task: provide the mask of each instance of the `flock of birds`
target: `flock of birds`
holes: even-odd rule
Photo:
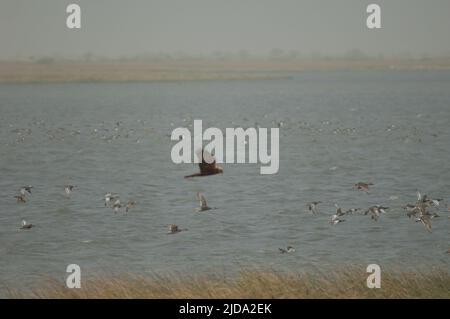
[[[420,192],[417,192],[417,200],[415,204],[407,204],[402,208],[408,212],[406,214],[411,220],[413,217],[416,222],[421,222],[428,232],[432,232],[432,225],[431,221],[432,219],[440,216],[437,211],[443,199],[432,199],[425,195],[422,196]],[[372,220],[377,221],[383,213],[384,215],[389,208],[389,207],[378,205],[372,206],[365,210],[358,208],[352,208],[344,211],[339,205],[335,204],[336,212],[330,219],[330,223],[333,225],[346,221],[343,217],[347,215],[352,215],[362,213],[365,215],[369,215]],[[318,205],[322,202],[318,201],[307,204],[308,210],[311,214],[316,214],[319,212]],[[368,192],[369,186],[374,184],[359,182],[354,185],[354,188]],[[430,210],[434,208],[434,211]],[[449,212],[450,208],[448,208]]]
[[[402,208],[407,212],[406,216],[422,224],[428,232],[432,232],[432,219],[439,217],[438,210],[443,199],[433,199],[417,191],[417,201],[413,204],[407,204]],[[343,217],[358,214],[369,215],[372,220],[377,221],[383,213],[385,215],[389,207],[381,205],[375,205],[364,210],[360,208],[352,208],[345,210],[335,203],[336,211],[330,218],[329,223],[335,225],[346,221]],[[223,173],[223,169],[217,165],[214,157],[206,151],[202,149],[197,152],[197,156],[202,159],[199,164],[200,172],[185,176],[185,178],[189,178],[214,175]],[[113,193],[108,193],[104,195],[104,206],[112,208],[115,213],[123,212],[127,213],[137,205],[136,201],[130,199],[124,205],[120,200],[120,195]],[[19,193],[16,197],[18,203],[27,203],[27,196],[32,194],[33,186],[29,185],[20,188]],[[198,212],[204,212],[217,208],[208,206],[205,196],[198,191],[197,195],[200,205],[195,211]],[[323,202],[319,201],[313,201],[307,204],[307,208],[308,212],[314,215],[319,214],[319,205]],[[352,186],[355,189],[369,194],[369,190],[373,183],[358,182]],[[188,230],[171,223],[168,227],[168,234],[174,234]],[[64,185],[64,191],[66,196],[70,196],[76,187],[73,185]],[[295,252],[295,248],[290,245],[285,248],[279,248],[279,252],[283,254],[291,253]],[[25,230],[31,229],[34,225],[30,224],[23,220],[20,229]],[[449,249],[446,253],[450,253]]]
[[[205,176],[223,173],[223,169],[217,165],[214,157],[205,151],[197,152],[202,157],[202,161],[199,163],[200,171],[201,172],[186,176],[184,178],[190,178],[200,176]],[[137,205],[137,202],[133,200],[128,200],[124,205],[120,200],[120,195],[113,193],[108,193],[104,195],[104,206],[107,207],[112,208],[115,213],[123,212],[127,213]],[[27,196],[32,194],[33,185],[19,187],[19,194],[15,196],[17,203],[25,203],[28,201]],[[196,210],[196,212],[203,212],[216,208],[214,207],[209,207],[205,197],[202,193],[198,192],[197,195],[200,205]],[[175,224],[170,224],[168,228],[168,234],[175,234],[188,229],[181,228]],[[73,185],[64,185],[64,192],[66,196],[70,196],[76,187]],[[28,230],[35,226],[26,222],[26,220],[22,220],[22,226],[18,229]]]
[[[426,230],[431,233],[432,231],[432,219],[439,217],[438,210],[443,199],[432,199],[427,195],[423,195],[419,192],[417,192],[417,201],[413,204],[407,204],[402,207],[406,212],[406,216],[415,221],[422,223]],[[384,215],[389,208],[390,207],[379,205],[374,205],[365,210],[360,208],[352,208],[344,210],[337,204],[335,204],[336,209],[336,213],[332,215],[329,221],[330,224],[335,225],[347,221],[343,218],[346,216],[358,214],[369,215],[372,220],[377,221],[383,213]],[[314,201],[307,204],[307,208],[308,212],[314,215],[319,213],[319,206],[322,202],[318,201]],[[357,182],[352,188],[369,193],[369,189],[374,183]],[[279,248],[280,253],[291,253],[295,252],[295,248],[291,246],[284,248]],[[446,252],[450,254],[450,248]],[[447,207],[448,211],[450,211],[450,207]]]
[[[105,207],[111,207],[114,211],[115,213],[119,213],[120,209],[124,208],[125,212],[126,213],[127,213],[138,204],[133,200],[128,200],[126,204],[124,205],[121,203],[119,195],[114,193],[106,193],[104,197],[104,203]]]
[[[0,146],[12,147],[35,141],[60,142],[65,142],[76,139],[95,141],[102,141],[108,143],[112,143],[119,140],[125,140],[129,143],[143,144],[147,137],[158,131],[155,127],[149,127],[147,120],[139,119],[132,121],[102,121],[94,123],[85,123],[81,126],[75,126],[72,122],[62,126],[54,127],[50,121],[35,118],[22,126],[17,124],[2,122],[0,118]],[[303,121],[295,121],[291,118],[279,119],[271,119],[269,114],[263,114],[256,122],[244,117],[240,122],[232,121],[223,124],[224,127],[241,127],[245,128],[252,127],[283,127],[283,132],[293,129],[299,129],[303,135],[315,135],[329,134],[340,136],[372,136],[375,132],[367,127],[346,127],[339,120]],[[397,133],[396,137],[406,143],[413,141],[420,143],[424,142],[423,137],[429,135],[435,138],[439,137],[436,133],[426,134],[420,126],[414,126],[409,124],[404,126],[390,124],[380,129],[377,125],[376,133],[382,132],[392,140],[392,134]],[[177,122],[170,122],[170,127],[182,126],[191,128],[194,117],[187,115]],[[427,114],[416,114],[416,118],[422,118]],[[354,112],[360,111],[353,108],[347,111]],[[20,122],[19,117],[11,122]],[[165,136],[170,137],[170,131]]]

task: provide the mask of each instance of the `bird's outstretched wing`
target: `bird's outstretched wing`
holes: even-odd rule
[[[207,203],[205,198],[203,194],[199,192],[198,194],[197,192],[197,197],[200,202],[200,206],[203,208],[206,208],[207,207]]]
[[[418,190],[417,193],[417,201],[421,201],[422,200],[422,196],[420,192]]]
[[[429,216],[425,215],[423,215],[420,219],[420,220],[425,227],[427,231],[431,233],[432,231],[431,218]]]

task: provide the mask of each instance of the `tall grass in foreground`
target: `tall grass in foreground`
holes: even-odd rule
[[[163,276],[157,275],[136,275],[104,276],[83,281],[80,289],[67,289],[63,282],[52,280],[46,281],[41,287],[26,291],[10,289],[7,295],[12,298],[157,298],[187,298],[191,299],[206,298],[302,298],[450,298],[450,277],[449,272],[442,270],[432,270],[428,272],[401,272],[383,271],[381,277],[381,289],[369,289],[366,285],[367,274],[359,268],[341,270],[325,273],[288,273],[271,270],[267,271],[259,270],[245,270],[233,275],[191,275],[175,274]]]

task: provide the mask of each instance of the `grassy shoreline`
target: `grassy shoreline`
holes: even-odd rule
[[[229,298],[246,299],[252,298],[263,299],[271,299],[340,298],[394,298],[398,299],[411,298],[429,298],[450,299],[450,273],[442,269],[431,270],[426,272],[411,272],[381,271],[381,289],[368,289],[366,283],[368,274],[364,272],[364,268],[345,268],[333,272],[313,273],[293,273],[279,272],[272,270],[244,270],[232,275],[187,275],[178,273],[170,275],[144,275],[128,274],[116,276],[107,275],[90,279],[82,282],[80,289],[69,289],[64,286],[64,282],[53,279],[46,280],[40,287],[28,291],[13,289],[7,289],[7,298],[39,298],[64,299],[71,298],[94,299],[98,298],[107,299],[138,298],[164,299],[168,298],[185,299],[195,299],[204,298],[225,299]]]
[[[265,59],[243,60],[165,60],[161,61],[149,60],[123,60],[86,61],[66,60],[20,61],[0,61],[0,83],[60,83],[83,82],[141,82],[164,81],[194,81],[217,80],[262,80],[286,78],[289,72],[319,71],[357,70],[450,70],[450,58],[417,60],[375,59],[351,60],[346,59],[290,60],[269,60]]]

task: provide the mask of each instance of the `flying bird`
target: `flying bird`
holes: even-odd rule
[[[33,224],[29,224],[24,220],[22,220],[22,224],[20,228],[21,229],[30,229],[34,226]]]
[[[203,150],[201,150],[197,152],[197,156],[202,159],[201,160],[199,164],[200,172],[201,173],[196,173],[191,175],[185,176],[185,178],[189,178],[193,177],[204,176],[214,175],[218,174],[223,173],[223,168],[222,168],[216,164],[216,160],[214,156],[213,156],[208,152],[202,149]]]
[[[444,199],[432,199],[425,195],[422,196],[420,192],[417,192],[417,198],[418,198],[417,202],[420,203],[425,203],[430,206],[437,207],[441,204],[439,203]]]
[[[403,209],[407,211],[407,213],[406,215],[410,218],[414,217],[418,218],[418,217],[421,213],[421,209],[418,205],[406,204],[407,205],[403,206]]]
[[[432,227],[431,220],[440,216],[435,212],[431,212],[427,209],[430,207],[438,207],[441,199],[431,199],[426,195],[422,196],[420,192],[417,192],[417,200],[416,205],[408,204],[403,207],[407,212],[407,216],[410,218],[414,217],[416,222],[421,222],[424,226],[427,231],[431,233],[432,231]]]
[[[389,207],[385,207],[378,205],[376,205],[371,207],[365,212],[365,216],[366,215],[370,213],[371,217],[372,220],[378,221],[379,218],[382,213],[386,213],[385,210],[389,209]]]
[[[117,199],[114,203],[112,207],[113,208],[115,213],[118,213],[120,208],[122,207],[122,205],[119,199]]]
[[[118,199],[119,197],[118,195],[110,193],[106,193],[104,197],[105,207],[109,205],[112,201]]]
[[[65,193],[68,197],[70,195],[75,187],[76,186],[70,185],[65,185],[64,188]]]
[[[21,195],[23,194],[15,196],[13,196],[17,199],[17,203],[26,203],[27,200],[26,199],[25,195]]]
[[[282,254],[291,253],[295,252],[295,248],[291,246],[287,246],[286,248],[279,248],[279,252]]]
[[[332,215],[330,220],[330,224],[335,225],[341,222],[343,222],[346,220],[339,218],[341,217],[345,215],[345,214],[340,207],[336,204],[335,205],[336,209],[336,214]]]
[[[332,219],[331,221],[330,219],[330,224],[335,225],[339,223],[347,221],[344,219]]]
[[[28,185],[30,186],[22,186],[20,189],[21,196],[22,195],[26,195],[26,192],[29,192],[27,193],[32,194],[32,191],[31,191],[33,187],[34,186]]]
[[[318,208],[317,206],[322,202],[320,201],[314,201],[309,203],[308,202],[307,208],[308,206],[308,211],[313,214],[317,214],[319,211],[318,212]]]
[[[135,201],[131,200],[127,202],[125,211],[127,212],[131,209],[135,207],[138,204]]]
[[[427,231],[431,233],[432,231],[431,219],[430,215],[426,214],[422,214],[417,220],[416,218],[416,222],[421,222],[423,224]]]
[[[353,188],[356,188],[358,190],[365,191],[367,194],[369,191],[369,187],[374,185],[375,184],[371,183],[357,182],[359,183],[354,184]]]
[[[211,207],[208,206],[205,198],[203,194],[199,192],[197,193],[197,197],[200,202],[200,207],[195,211],[199,212],[204,211],[211,210]]]
[[[186,229],[180,229],[178,225],[174,224],[170,224],[168,227],[168,234],[175,234],[180,232],[183,231],[188,230]]]
[[[346,214],[354,214],[358,213],[361,209],[362,208],[350,208],[352,209],[348,209],[345,213]]]

